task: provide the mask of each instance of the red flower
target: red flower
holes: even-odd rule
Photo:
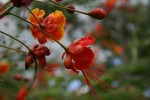
[[[50,50],[46,47],[42,45],[38,45],[38,44],[34,46],[32,51],[33,51],[34,56],[36,57],[39,63],[39,65],[41,68],[45,67],[46,63],[46,58],[44,57],[50,55]],[[29,52],[25,62],[25,68],[28,69],[30,65],[34,63],[34,58],[31,52]]]
[[[16,100],[25,100],[26,96],[27,98],[28,92],[26,88],[25,88],[23,88],[17,93]]]
[[[94,54],[90,47],[87,47],[90,45],[95,43],[95,39],[93,37],[89,36],[86,37],[82,38],[78,40],[75,40],[72,44],[68,46],[68,52],[67,50],[64,54],[63,52],[62,59],[63,59],[66,54],[66,56],[64,62],[65,67],[68,69],[70,69],[77,73],[79,73],[79,71],[81,71],[84,77],[86,82],[90,89],[96,97],[98,100],[98,94],[92,86],[89,80],[91,80],[99,84],[100,87],[106,91],[109,91],[107,87],[115,88],[111,86],[103,81],[99,79],[97,75],[102,74],[103,74],[103,72],[99,72],[95,70],[92,70],[92,66],[91,65],[93,62],[94,58]],[[104,74],[107,75],[111,75],[109,74]]]
[[[39,27],[39,24],[35,18],[36,17],[42,26],[41,28],[45,31],[50,35],[54,37],[57,40],[61,40],[64,35],[64,31],[65,23],[66,19],[62,12],[57,10],[54,12],[48,15],[47,17],[43,18],[44,14],[45,16],[45,12],[44,10],[40,10],[37,8],[33,10],[32,11],[33,15],[34,13],[34,17],[31,13],[29,17],[30,21],[30,22]],[[43,44],[47,42],[47,39],[52,41],[54,39],[52,39],[48,36],[35,27],[33,26],[30,27],[33,37],[34,35],[34,38],[37,38],[40,44]]]

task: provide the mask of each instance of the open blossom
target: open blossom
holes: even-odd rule
[[[34,17],[31,13],[29,17],[31,23],[32,23],[37,26],[41,28],[45,31],[50,35],[54,37],[57,40],[61,40],[64,35],[64,28],[66,19],[62,12],[57,10],[54,12],[50,14],[44,18],[42,17],[45,15],[45,11],[44,10],[40,10],[37,8],[33,10],[32,11],[33,15],[34,13]],[[43,44],[47,42],[47,38],[49,40],[54,40],[51,38],[47,35],[42,32],[40,32],[42,31],[33,26],[30,27],[33,37],[38,39],[39,43]],[[36,16],[37,20],[35,18]],[[38,19],[39,23],[37,21]],[[40,23],[41,25],[38,24]]]
[[[50,51],[46,46],[40,45],[39,46],[38,44],[34,46],[32,50],[33,52],[33,54],[30,52],[29,52],[25,62],[25,68],[28,69],[30,65],[34,63],[34,59],[33,55],[34,53],[34,55],[38,61],[39,62],[39,66],[42,68],[44,68],[46,64],[46,60],[45,56],[46,56],[50,55]]]
[[[7,73],[10,69],[10,67],[8,63],[4,61],[2,62],[0,62],[0,75]]]
[[[97,83],[98,83],[99,86],[106,91],[111,91],[107,88],[109,87],[110,88],[115,88],[111,86],[103,81],[99,79],[97,75],[103,74],[103,72],[100,72],[93,69],[92,68],[91,64],[93,63],[94,58],[94,54],[90,47],[87,47],[90,45],[95,43],[95,39],[91,36],[87,36],[87,37],[82,38],[78,40],[75,40],[72,44],[68,46],[68,51],[67,51],[62,55],[62,59],[64,59],[64,64],[67,69],[70,69],[77,73],[79,73],[79,71],[82,73],[85,79],[86,83],[90,89],[96,97],[99,100],[99,98],[98,94],[91,84],[90,81],[91,80]]]

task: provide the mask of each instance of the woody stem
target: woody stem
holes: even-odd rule
[[[0,47],[6,48],[12,50],[19,52],[21,52],[25,54],[27,53],[24,51],[13,48],[8,47],[0,44]]]
[[[29,47],[21,41],[14,37],[4,32],[0,31],[0,33],[1,33],[17,41],[23,45],[30,51],[31,51]]]
[[[32,12],[29,8],[25,6],[26,8],[32,15],[38,23],[41,28],[42,28],[42,26],[39,21]]]
[[[48,4],[47,5],[55,6],[56,7],[62,8],[68,10],[74,11],[79,13],[82,13],[82,14],[89,15],[89,13],[86,12],[82,12],[83,11],[75,10],[75,9],[72,9],[65,6],[65,5],[61,5],[60,3],[59,5],[57,4],[56,6],[55,4],[45,3],[45,2],[37,1],[37,0],[34,1],[38,3]],[[52,1],[52,2],[55,2],[55,1]],[[51,0],[50,1],[51,1]]]
[[[3,5],[1,9],[0,7],[0,12],[2,10],[10,4],[10,1],[9,1]]]
[[[2,18],[9,13],[9,11],[13,9],[14,7],[15,6],[10,6],[10,7],[0,14],[0,20]]]
[[[9,14],[14,16],[26,22],[35,27],[48,36],[58,43],[65,51],[68,51],[68,48],[66,47],[52,36],[50,34],[39,27],[24,19],[12,13],[9,13]]]

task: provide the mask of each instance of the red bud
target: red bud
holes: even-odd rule
[[[18,81],[22,79],[22,76],[20,74],[16,74],[14,77],[14,79]]]
[[[107,12],[104,10],[100,8],[96,8],[94,9],[89,12],[89,16],[90,16],[99,20],[103,19],[107,16]]]
[[[67,9],[68,13],[73,14],[75,11],[74,12],[75,8],[73,4],[70,4],[66,6],[71,9],[73,10],[68,10]]]
[[[62,0],[55,0],[58,2],[64,1]]]

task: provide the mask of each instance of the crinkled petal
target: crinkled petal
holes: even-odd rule
[[[34,16],[31,14],[29,15],[29,18],[31,23],[38,23],[37,20],[35,19],[35,17],[39,20],[40,19],[41,20],[42,17],[45,15],[45,11],[44,10],[40,10],[40,9],[36,8],[32,10],[32,12],[34,14]],[[35,16],[35,17],[34,16]]]
[[[55,24],[62,26],[63,27],[64,27],[66,19],[62,11],[56,10],[56,11],[49,15],[49,16],[53,16],[54,20],[50,23]]]
[[[76,69],[80,70],[84,70],[88,69],[93,62],[94,58],[94,54],[92,50],[90,48],[86,47],[85,47],[83,51],[81,52],[83,53],[72,55],[73,60],[75,61],[75,65]]]
[[[94,37],[90,36],[86,36],[88,37],[81,38],[78,42],[78,44],[79,44],[83,46],[87,46],[95,43],[95,41]]]
[[[95,43],[95,41],[94,37],[90,36],[85,37],[80,39],[75,40],[69,47],[72,47],[76,45],[81,45],[85,47]]]

